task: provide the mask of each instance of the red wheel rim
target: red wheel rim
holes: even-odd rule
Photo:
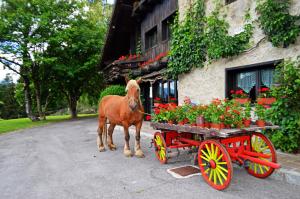
[[[232,166],[231,159],[227,151],[218,141],[212,140],[207,140],[202,142],[199,148],[198,155],[198,162],[202,175],[203,178],[209,185],[218,190],[222,190],[227,188],[229,185],[232,178],[233,169]]]
[[[260,153],[267,154],[271,154],[270,158],[260,158],[260,159],[276,163],[277,159],[275,149],[271,141],[264,135],[260,133],[253,133],[251,136],[251,150]],[[265,178],[272,174],[274,170],[274,168],[273,168],[256,163],[250,162],[248,169],[247,167],[246,169],[249,174],[259,178]]]
[[[155,153],[157,158],[162,164],[166,164],[167,162],[167,149],[165,141],[161,133],[160,132],[156,132],[154,135],[154,139]]]

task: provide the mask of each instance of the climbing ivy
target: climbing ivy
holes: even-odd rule
[[[268,40],[276,47],[287,47],[291,44],[295,42],[300,33],[300,25],[296,22],[300,20],[300,16],[293,16],[289,14],[290,0],[258,0],[257,10],[260,15],[258,19],[261,27],[264,32],[267,36]]]
[[[211,16],[205,17],[205,5],[204,0],[196,0],[194,6],[191,7],[183,21],[179,23],[178,15],[172,27],[172,36],[169,56],[168,71],[168,75],[173,78],[175,78],[180,74],[188,72],[195,67],[203,67],[207,56],[209,60],[229,57],[240,53],[249,47],[249,42],[254,28],[250,22],[250,16],[247,11],[246,18],[247,23],[244,28],[244,31],[233,36],[228,35],[229,24],[223,19],[219,17],[220,3],[217,4],[215,9]]]
[[[207,48],[207,55],[209,60],[213,60],[230,57],[239,54],[249,48],[249,42],[252,36],[253,32],[253,27],[250,21],[250,16],[248,11],[246,14],[245,19],[246,23],[244,27],[244,31],[238,34],[232,36],[228,34],[228,30],[229,26],[228,22],[225,21],[225,19],[219,17],[219,9],[216,9],[211,15],[207,17],[206,21],[205,36],[205,40]]]
[[[204,35],[205,13],[204,0],[196,0],[194,7],[190,8],[184,20],[179,22],[178,16],[178,12],[172,27],[172,32],[170,50],[169,55],[168,72],[167,72],[170,77],[175,78],[180,74],[188,72],[193,67],[202,67],[205,60],[206,55],[205,51]]]

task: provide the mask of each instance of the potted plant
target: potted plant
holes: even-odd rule
[[[243,117],[243,123],[245,127],[249,127],[251,123],[251,106],[250,102],[248,102],[244,104]]]
[[[210,119],[211,123],[210,128],[219,129],[221,129],[221,121],[222,117],[221,117],[223,114],[223,112],[221,104],[217,103],[211,103],[209,106],[208,110],[210,111]]]
[[[270,89],[266,87],[262,88],[259,89],[260,93],[257,99],[257,103],[263,105],[270,105],[276,101],[276,98],[273,97]]]
[[[246,93],[241,89],[237,90],[231,90],[230,92],[233,99],[235,101],[241,104],[244,104],[250,101],[248,94]]]
[[[161,102],[162,102],[161,99],[162,98],[156,97],[154,99],[154,106],[157,107],[158,107]]]
[[[264,127],[265,125],[265,114],[266,116],[265,112],[266,110],[264,106],[260,104],[256,104],[255,109],[255,114],[257,117],[257,119],[256,124],[260,127]]]

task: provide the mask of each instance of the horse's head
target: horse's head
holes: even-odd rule
[[[126,97],[127,97],[129,102],[129,106],[131,110],[131,111],[135,111],[138,107],[140,103],[140,89],[139,84],[141,83],[141,79],[137,79],[139,80],[126,80],[127,84],[126,89],[127,92]]]

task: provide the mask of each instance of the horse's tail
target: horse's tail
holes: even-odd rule
[[[107,145],[107,118],[105,118],[103,129],[102,134],[102,138],[105,145]]]

